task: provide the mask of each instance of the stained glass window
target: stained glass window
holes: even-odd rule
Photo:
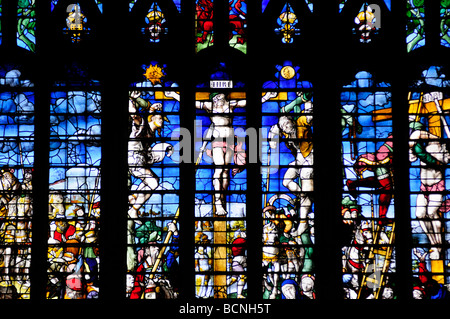
[[[300,34],[300,30],[298,27],[298,17],[294,12],[290,3],[286,3],[281,12],[277,20],[278,27],[274,30],[277,34],[281,35],[281,39],[282,43],[288,44],[293,43],[295,37]]]
[[[354,33],[358,34],[360,38],[360,42],[364,43],[368,43],[372,41],[373,36],[378,33],[378,26],[377,28],[378,23],[376,15],[374,10],[380,10],[380,6],[367,3],[364,3],[361,8],[354,21],[355,23]]]
[[[196,38],[196,52],[198,52],[213,45],[214,39],[214,23],[213,19],[214,7],[214,0],[196,0],[195,30]]]
[[[35,8],[35,0],[19,0],[17,8],[17,45],[27,50],[34,52],[36,44],[35,34],[36,28],[36,21],[35,17],[36,13]]]
[[[312,12],[314,11],[314,1],[312,0],[305,0],[305,1],[307,5],[309,10]]]
[[[348,0],[339,0],[339,2],[338,6],[339,12],[342,12],[347,3]],[[384,0],[384,2],[389,10],[391,10],[391,4],[392,6],[391,0]],[[370,3],[370,6],[371,5],[375,4],[374,3]],[[366,2],[366,5],[369,5],[369,3]]]
[[[448,126],[449,92],[450,82],[443,71],[442,67],[432,66],[422,72],[422,78],[411,86],[409,96],[409,145],[410,173],[411,228],[413,245],[412,256],[413,261],[412,268],[414,275],[413,297],[417,299],[443,299],[449,293],[445,287],[448,282],[449,251],[445,245],[448,237],[449,213],[449,174],[447,166],[450,160],[450,155],[447,149],[450,132]]]
[[[246,54],[247,42],[247,30],[246,32],[247,24],[246,18],[247,12],[247,7],[246,0],[233,0],[229,2],[229,17],[230,27],[229,42],[230,46],[239,50]]]
[[[271,0],[262,0],[262,12],[264,12],[266,8],[270,1]]]
[[[180,17],[178,14],[172,15],[170,14],[174,14],[173,8],[179,13],[181,12],[181,1],[176,1],[172,4],[166,0],[153,1],[133,1],[129,3],[129,11],[131,14],[131,19],[136,21],[136,29],[142,34],[141,39],[145,39],[146,42],[164,44],[168,41],[163,40],[167,38],[170,31],[168,27],[170,23],[175,24]]]
[[[0,44],[1,46],[3,35],[2,22],[2,18],[3,12],[2,14],[3,8],[1,0],[0,2]]]
[[[181,0],[173,0],[173,2],[176,7],[179,13],[180,11],[181,13]],[[129,3],[129,11],[131,12],[133,8],[138,1],[139,0],[131,0]]]
[[[181,13],[181,0],[173,0],[173,2],[177,8],[179,13],[180,11]]]
[[[343,12],[342,11],[344,8],[347,1],[348,0],[339,0],[339,12]]]
[[[95,0],[95,2],[100,12],[103,13],[103,1],[99,0]]]
[[[450,1],[442,0],[441,0],[440,5],[440,19],[441,17],[440,29],[441,45],[445,46],[446,47],[450,47]]]
[[[314,241],[314,204],[313,197],[314,187],[313,106],[313,98],[312,83],[302,80],[300,68],[287,61],[277,66],[275,80],[264,83],[262,101],[262,129],[264,138],[262,149],[262,189],[263,247],[262,262],[264,270],[263,290],[265,299],[315,299],[315,271],[313,259]]]
[[[179,205],[179,194],[180,176],[179,165],[180,159],[177,145],[180,132],[180,95],[177,84],[166,78],[166,66],[152,61],[149,65],[144,65],[144,81],[132,84],[129,93],[129,129],[128,152],[129,192],[129,205],[127,227],[127,286],[126,296],[130,299],[170,299],[177,298],[179,294],[180,280],[178,253],[179,247],[179,217],[181,213]]]
[[[0,269],[1,273],[0,282],[0,299],[30,299],[30,292],[31,243],[32,239],[31,224],[33,212],[32,185],[32,179],[34,164],[34,142],[35,124],[34,109],[35,97],[33,85],[29,80],[25,80],[18,68],[9,66],[0,68],[0,124],[1,132],[0,143],[1,147],[0,156],[0,164],[2,168],[0,172],[1,183],[0,194]]]
[[[312,0],[305,0],[305,2],[307,6],[311,13],[312,12],[314,11],[314,1]],[[266,8],[270,1],[271,0],[262,0],[262,12],[264,12]]]
[[[100,0],[94,0],[100,12],[103,13],[103,2]],[[60,0],[51,0],[51,11],[53,11],[57,5],[59,1]],[[131,7],[133,3],[134,4],[135,1],[132,1],[130,4]],[[78,4],[78,3],[74,1],[74,2],[70,4]]]
[[[407,44],[407,52],[410,52],[425,45],[425,11],[424,0],[406,0],[407,12],[407,24],[406,28],[407,34],[406,40]]]
[[[49,193],[48,272],[48,280],[46,292],[47,299],[97,299],[99,292],[99,269],[100,263],[99,256],[100,252],[98,239],[100,228],[101,151],[101,117],[102,105],[101,94],[97,82],[91,81],[89,89],[85,90],[74,87],[74,83],[61,82],[56,85],[50,97],[50,138],[49,169]]]
[[[268,316],[301,310],[304,305],[316,313],[324,300],[346,304],[345,299],[353,299],[350,311],[369,302],[389,314],[392,306],[418,303],[412,299],[449,299],[450,236],[449,157],[450,85],[448,55],[450,48],[450,0],[348,0],[326,1],[304,0],[219,0],[125,0],[115,1],[93,0],[0,0],[0,279],[0,298],[19,306],[23,298],[32,311],[44,304],[65,306],[73,298],[82,308],[109,306],[118,299],[138,315],[148,315],[149,307],[134,307],[144,303],[172,318],[180,315],[185,305],[217,314],[239,309],[252,316],[253,303],[241,303],[239,299],[260,302]],[[325,48],[333,48],[325,59],[321,56]],[[352,56],[352,63],[341,63]],[[153,299],[164,300],[151,305]]]
[[[198,84],[195,103],[196,109],[196,135],[201,139],[194,145],[198,155],[195,165],[195,227],[195,251],[195,294],[197,298],[245,298],[247,289],[246,216],[246,196],[247,186],[246,157],[246,95],[243,82],[233,81],[229,76],[225,64],[221,64],[212,75],[210,82]]]
[[[137,0],[131,0],[129,3],[129,10],[131,13],[131,11],[137,2]]]
[[[346,299],[392,299],[396,295],[394,278],[396,267],[394,243],[395,229],[393,198],[393,171],[392,98],[390,84],[376,81],[371,73],[363,71],[357,73],[353,82],[343,87],[340,104],[342,132],[343,195],[341,205],[343,240],[348,244],[342,248],[343,288]]]
[[[156,43],[160,41],[161,35],[167,34],[167,29],[165,25],[166,20],[164,14],[161,9],[155,1],[151,6],[145,18],[145,28],[142,29],[142,33],[148,37],[150,42]]]
[[[73,44],[78,44],[84,42],[85,39],[92,38],[94,31],[100,31],[95,27],[95,23],[98,22],[98,17],[103,14],[103,2],[99,0],[75,1],[72,2],[68,1],[52,0],[50,8],[52,13],[52,19],[56,25],[51,28],[59,31],[52,37],[57,38],[61,34]]]
[[[72,43],[79,43],[83,37],[89,33],[90,29],[87,25],[87,18],[84,13],[80,5],[78,4],[69,4],[66,10],[67,14],[66,21],[66,27],[62,29],[64,33],[70,36]]]

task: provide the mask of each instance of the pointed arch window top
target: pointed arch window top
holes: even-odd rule
[[[342,12],[344,8],[347,3],[348,0],[340,0],[339,5],[339,12]],[[391,0],[384,0],[385,3],[387,8],[389,9],[387,10],[391,10],[391,6],[392,6]]]
[[[264,12],[266,8],[270,1],[271,0],[262,0],[262,12]]]
[[[103,13],[103,5],[102,1],[98,0],[95,0],[96,3],[98,8],[99,8],[100,12]]]
[[[347,0],[341,0],[339,3],[339,12],[342,12],[346,4]]]
[[[344,88],[365,88],[376,87],[385,88],[390,87],[390,84],[385,82],[376,83],[373,79],[373,75],[370,73],[366,71],[359,71],[355,76],[356,81],[350,82],[352,83],[343,87]]]
[[[311,12],[315,11],[314,10],[314,1],[312,0],[305,0],[306,4],[307,4],[308,8],[310,11]]]
[[[181,0],[173,0],[173,2],[177,9],[180,14],[181,12]],[[129,3],[129,12],[131,12],[133,8],[138,1],[139,0],[131,0]]]
[[[94,0],[101,14],[102,12],[103,14],[103,1],[99,0]],[[51,3],[51,11],[54,11],[59,1],[60,0],[52,0]],[[73,4],[79,4],[75,2],[74,2]]]
[[[6,68],[0,68],[0,86],[17,87],[34,87],[34,84],[29,80],[23,80],[21,71],[18,68],[14,67],[8,67]]]
[[[231,76],[231,71],[229,67],[225,62],[221,62],[211,72],[207,81],[202,81],[197,84],[197,88],[203,88],[226,89],[230,89],[232,88],[237,89],[241,89],[246,87],[245,83],[236,78]]]
[[[178,87],[177,83],[167,78],[166,65],[156,61],[151,61],[149,65],[142,65],[143,74],[142,75],[144,79],[141,81],[131,84],[132,87],[159,88],[173,88]]]
[[[311,13],[312,12],[314,11],[314,0],[305,0],[305,2],[307,6]],[[262,3],[262,12],[264,12],[268,5],[270,1],[271,0],[263,0]],[[342,1],[345,3],[346,0]]]
[[[65,79],[60,81],[56,81],[52,84],[56,87],[99,87],[101,83],[98,80],[94,79],[93,75],[89,72],[86,66],[80,63],[73,62],[65,66]]]
[[[276,80],[268,81],[263,84],[263,88],[267,90],[268,89],[309,89],[313,87],[312,83],[308,81],[301,80],[300,67],[293,65],[291,61],[286,61],[281,65],[276,66],[277,71],[275,75]]]
[[[447,79],[446,74],[444,74],[442,67],[438,66],[430,66],[429,68],[425,69],[422,73],[422,78],[414,83],[412,86],[415,87],[421,87],[426,86],[443,88],[446,87],[450,87],[450,80]]]

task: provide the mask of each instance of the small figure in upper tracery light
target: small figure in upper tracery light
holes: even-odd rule
[[[297,28],[298,20],[297,16],[294,12],[290,4],[286,2],[286,4],[277,20],[279,28],[275,29],[275,32],[282,35],[282,42],[288,44],[293,42],[295,36],[300,34],[300,30]]]
[[[70,4],[67,8],[66,13],[67,11],[68,15],[66,19],[66,23],[67,27],[63,29],[66,34],[70,35],[71,39],[73,43],[80,43],[83,34],[88,34],[90,29],[86,26],[87,22],[87,18],[86,17],[81,10],[80,5],[76,4]]]
[[[368,43],[372,41],[371,36],[378,31],[376,24],[377,21],[376,16],[374,13],[374,9],[370,6],[365,3],[356,17],[354,21],[357,26],[355,29],[356,32],[360,34],[360,42],[364,43]]]
[[[151,5],[151,8],[145,18],[146,26],[142,31],[144,34],[149,36],[149,41],[155,43],[160,42],[161,35],[166,34],[167,30],[164,25],[166,21],[164,14],[159,7],[156,2]]]

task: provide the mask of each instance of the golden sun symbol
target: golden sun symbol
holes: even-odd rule
[[[161,78],[165,76],[165,75],[162,68],[157,65],[150,65],[146,70],[144,76],[154,85],[158,83],[161,83]]]

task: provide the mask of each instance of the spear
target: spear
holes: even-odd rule
[[[159,254],[155,262],[151,271],[150,278],[151,279],[155,278],[154,277],[154,275],[158,268],[166,249],[169,242],[173,235],[173,233],[172,231],[168,231],[168,232],[163,243],[164,244],[161,248],[159,252]],[[179,216],[179,206],[172,222],[173,222],[175,225]]]

